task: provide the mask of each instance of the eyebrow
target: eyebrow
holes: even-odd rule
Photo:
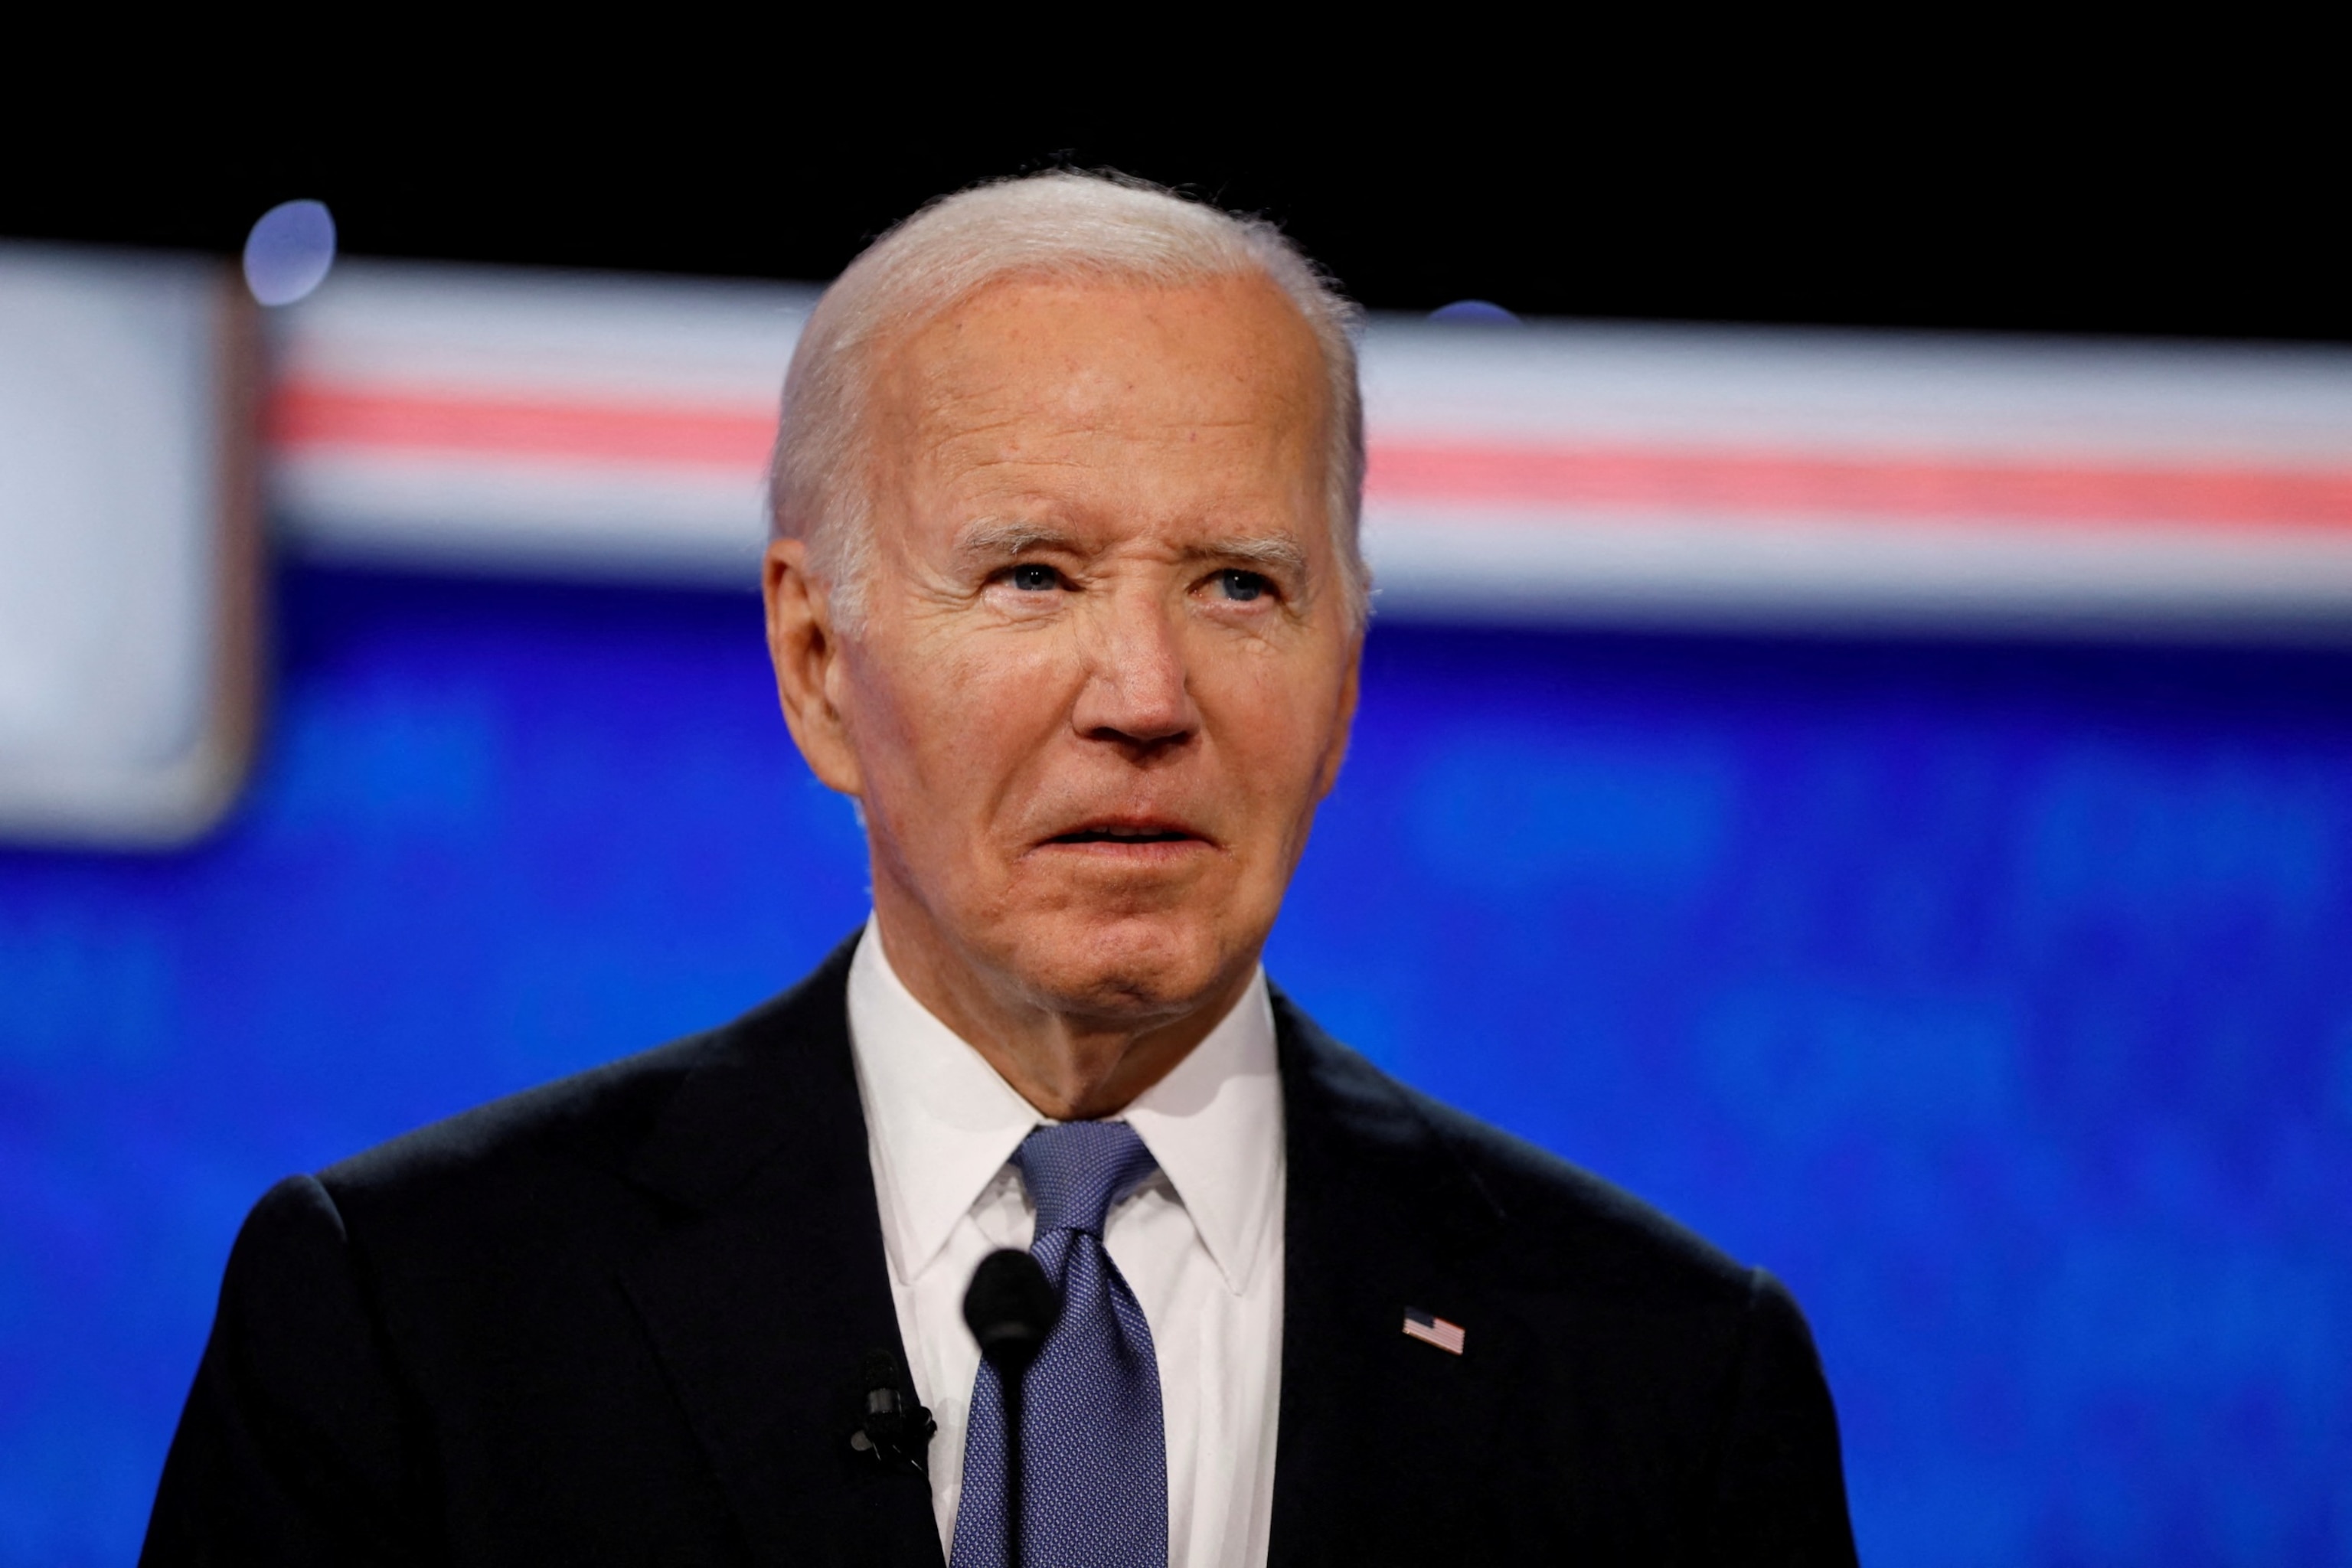
[[[963,531],[954,542],[953,552],[960,558],[986,561],[999,560],[1043,550],[1080,552],[1078,544],[1067,532],[1031,522],[979,522]]]
[[[1235,561],[1288,574],[1303,583],[1308,577],[1309,566],[1307,553],[1296,542],[1286,537],[1274,536],[1251,539],[1231,539],[1213,542],[1185,552],[1189,558]]]

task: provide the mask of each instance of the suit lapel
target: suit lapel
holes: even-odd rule
[[[924,1482],[876,1470],[849,1450],[865,1353],[883,1346],[906,1364],[892,1304],[846,1021],[845,980],[852,943],[846,944],[797,988],[720,1031],[704,1062],[687,1079],[639,1151],[631,1173],[680,1206],[681,1222],[625,1271],[624,1282],[759,1562],[937,1563],[942,1561]]]
[[[845,1020],[846,944],[796,989],[721,1030],[641,1146],[631,1173],[679,1206],[679,1224],[625,1271],[624,1282],[759,1562],[942,1563],[925,1484],[866,1466],[848,1448],[865,1352],[880,1345],[903,1363]],[[1278,993],[1276,1006],[1287,1140],[1285,1300],[1279,1426],[1270,1559],[1276,1565],[1381,1560],[1486,1536],[1483,1500],[1511,1473],[1510,1415],[1522,1360],[1476,1263],[1502,1228],[1502,1215],[1410,1095],[1326,1035]],[[1464,1325],[1465,1352],[1458,1357],[1402,1333],[1408,1307]]]
[[[1273,1564],[1406,1560],[1423,1542],[1439,1562],[1469,1541],[1494,1545],[1477,1503],[1509,1467],[1508,1422],[1518,1356],[1499,1302],[1490,1310],[1475,1263],[1501,1228],[1501,1213],[1411,1097],[1276,994],[1276,1006],[1287,1135],[1285,1299],[1279,1422],[1270,1556]],[[1460,1356],[1403,1334],[1406,1310],[1423,1310],[1466,1329]]]

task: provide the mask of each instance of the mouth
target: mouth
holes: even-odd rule
[[[1047,841],[1052,843],[1078,845],[1101,843],[1113,844],[1148,844],[1181,842],[1194,839],[1197,836],[1172,830],[1137,830],[1104,828],[1100,829],[1084,829],[1058,836]]]
[[[1209,846],[1206,837],[1182,824],[1163,819],[1143,820],[1096,820],[1044,840],[1045,846],[1102,847],[1116,849],[1145,849],[1166,846]]]

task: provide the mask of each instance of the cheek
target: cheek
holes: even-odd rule
[[[1296,665],[1276,658],[1252,660],[1223,683],[1222,701],[1226,749],[1233,759],[1235,787],[1262,803],[1270,816],[1269,829],[1286,830],[1289,816],[1312,808],[1323,762],[1332,742],[1338,707],[1336,689],[1321,679],[1303,679]]]
[[[1060,664],[1042,637],[1032,647],[985,646],[986,639],[940,638],[908,650],[890,681],[883,705],[892,713],[891,745],[902,759],[901,773],[937,804],[994,797],[1044,744],[1060,719]]]

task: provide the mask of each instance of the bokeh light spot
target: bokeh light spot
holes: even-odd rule
[[[314,291],[329,274],[336,256],[336,233],[332,216],[324,203],[307,199],[284,202],[264,213],[251,229],[243,252],[244,271],[254,298],[266,307],[292,304]]]
[[[1494,302],[1483,300],[1471,299],[1451,302],[1431,312],[1431,321],[1460,323],[1520,325],[1520,318],[1514,312]]]

